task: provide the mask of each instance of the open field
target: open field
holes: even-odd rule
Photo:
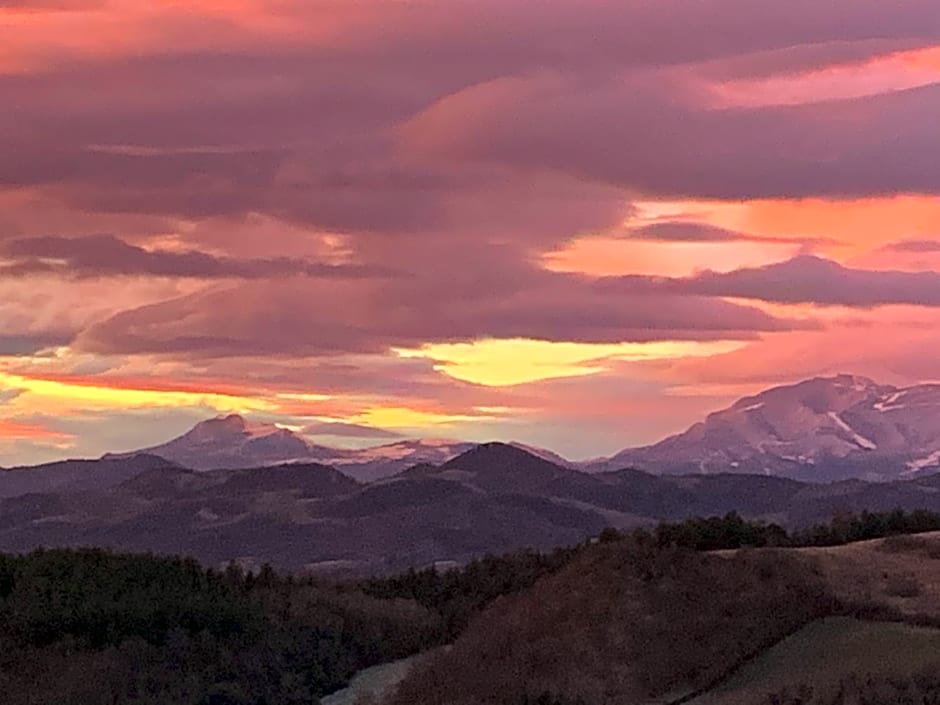
[[[840,679],[851,674],[884,676],[913,674],[929,667],[940,667],[940,630],[888,622],[868,622],[846,617],[834,617],[813,622],[768,650],[742,668],[724,684],[691,701],[687,705],[751,705],[762,702],[768,694],[794,688],[803,683],[811,685],[816,692],[823,692],[837,685]]]
[[[796,549],[800,554],[815,558],[833,592],[846,603],[869,603],[895,610],[904,617],[940,620],[940,531],[925,534],[898,536],[832,547]]]
[[[901,622],[940,623],[940,531],[922,534],[897,536],[830,547],[783,549],[784,553],[794,553],[810,558],[816,563],[830,590],[849,608],[858,608],[861,614],[874,613],[887,618],[894,616],[898,621],[868,621],[847,617],[833,617],[813,622],[768,650],[744,666],[722,685],[689,702],[693,705],[742,705],[760,702],[769,694],[807,683],[819,694],[837,685],[840,679],[849,675],[908,676],[928,668],[940,668],[940,629]],[[738,552],[728,551],[720,554],[731,556]]]

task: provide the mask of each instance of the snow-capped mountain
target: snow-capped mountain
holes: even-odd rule
[[[230,415],[200,422],[186,433],[164,444],[116,456],[110,453],[104,457],[124,457],[144,453],[157,456],[194,470],[233,469],[254,467],[296,461],[312,461],[323,462],[336,455],[333,449],[315,445],[288,429],[272,424],[250,422],[238,415]]]
[[[903,388],[879,384],[864,377],[841,375],[772,388],[714,413],[684,432],[650,446],[627,449],[608,459],[574,464],[551,452],[516,443],[510,444],[559,466],[593,471],[616,470],[629,467],[661,474],[742,473],[769,475],[821,482],[852,478],[882,481],[940,472],[940,384],[924,384]],[[248,468],[298,462],[314,462],[332,466],[354,479],[367,482],[382,479],[419,464],[441,465],[478,446],[474,443],[439,439],[405,440],[366,449],[333,448],[315,444],[296,432],[271,424],[259,424],[234,415],[203,421],[183,435],[164,444],[109,458],[147,453],[195,470]]]
[[[128,453],[105,455],[106,459],[131,457],[140,454],[157,456],[194,470],[241,469],[289,463],[314,462],[333,466],[359,481],[371,481],[394,475],[411,466],[422,463],[441,464],[473,448],[477,444],[458,441],[434,439],[405,440],[372,448],[358,449],[333,448],[312,443],[294,431],[272,424],[250,422],[237,414],[202,421],[186,433],[164,444]]]
[[[940,470],[940,385],[926,384],[903,388],[878,384],[861,376],[841,375],[829,378],[816,378],[792,385],[773,388],[754,396],[741,399],[729,408],[714,413],[684,432],[651,446],[628,449],[589,468],[595,470],[629,467],[667,474],[736,472],[774,475],[821,481],[849,478],[884,480],[902,478]]]
[[[404,440],[380,446],[356,450],[338,450],[336,456],[326,461],[344,473],[360,481],[369,482],[392,476],[416,465],[423,464],[440,465],[476,447],[476,443],[439,439]]]

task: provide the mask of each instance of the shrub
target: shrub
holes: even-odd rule
[[[904,573],[889,575],[886,581],[885,593],[890,596],[906,598],[916,597],[921,594],[921,588],[915,576],[911,573]]]

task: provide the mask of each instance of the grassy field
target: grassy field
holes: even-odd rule
[[[812,685],[818,693],[838,684],[839,679],[849,674],[876,675],[913,674],[927,667],[940,667],[940,630],[887,622],[866,622],[850,618],[836,617],[814,622],[770,649],[742,668],[724,684],[692,701],[688,705],[751,705],[762,701],[768,694],[805,683]]]
[[[846,675],[910,675],[929,667],[940,668],[940,630],[895,622],[872,622],[844,617],[834,617],[813,623],[769,650],[742,668],[727,682],[705,695],[690,701],[691,705],[744,705],[762,701],[767,694],[807,683],[817,689],[832,687]],[[811,558],[818,566],[832,592],[848,605],[867,605],[883,608],[885,615],[894,614],[898,619],[940,624],[940,532],[893,537],[838,546],[792,549],[796,553]],[[730,556],[736,552],[720,552]]]
[[[841,599],[850,603],[870,603],[891,608],[906,617],[921,617],[940,620],[940,532],[925,534],[893,537],[833,547],[797,549],[799,553],[816,559],[831,589]]]

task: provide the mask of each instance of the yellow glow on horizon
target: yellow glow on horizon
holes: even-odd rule
[[[333,395],[312,393],[281,393],[276,395],[277,399],[281,399],[293,401],[317,402],[324,401],[328,401],[334,398]]]
[[[425,428],[437,426],[448,426],[457,423],[496,419],[494,415],[473,415],[451,414],[425,411],[401,407],[376,407],[367,409],[344,421],[382,429],[410,429]]]
[[[607,370],[607,361],[643,361],[719,354],[733,351],[744,346],[743,342],[733,341],[699,342],[693,341],[661,341],[646,343],[591,344],[568,342],[555,342],[526,339],[487,339],[466,343],[425,345],[418,349],[394,349],[400,357],[429,359],[435,362],[434,369],[455,379],[491,387],[509,386],[552,379],[593,375]]]
[[[263,400],[213,392],[170,391],[111,387],[99,384],[83,384],[13,375],[0,372],[0,386],[23,390],[24,396],[37,397],[48,402],[55,408],[111,409],[208,406],[220,412],[228,413],[271,410],[277,407],[273,404]],[[34,398],[27,401],[31,407],[41,406]]]

